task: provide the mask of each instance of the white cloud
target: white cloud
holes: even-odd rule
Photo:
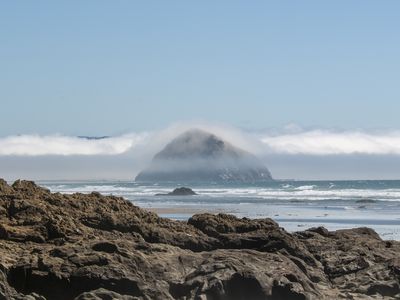
[[[58,155],[114,155],[123,153],[127,151],[131,148],[143,142],[147,136],[146,132],[141,134],[132,134],[99,139],[91,139],[67,136],[57,135],[39,136],[41,135],[27,135],[9,136],[4,138],[0,138],[0,155],[5,156],[9,155],[24,156]]]
[[[76,155],[116,155],[136,151],[129,154],[136,157],[150,159],[155,153],[159,151],[172,139],[189,128],[200,128],[211,132],[237,146],[258,155],[278,154],[293,155],[299,154],[304,155],[337,155],[360,154],[386,155],[391,154],[400,155],[400,131],[371,132],[355,131],[311,130],[304,130],[299,127],[291,125],[290,129],[286,127],[279,131],[275,129],[262,132],[246,132],[219,124],[209,124],[205,122],[177,123],[163,130],[156,132],[133,133],[119,136],[100,139],[90,139],[59,135],[26,135],[12,136],[0,138],[0,156],[32,156],[61,155],[65,156]]]
[[[290,154],[323,155],[358,154],[367,154],[380,155],[391,154],[400,155],[400,131],[393,131],[376,133],[370,133],[358,131],[346,131],[338,132],[326,130],[312,130],[301,132],[270,136],[266,135],[261,137],[261,141],[265,144],[270,151],[275,153]]]

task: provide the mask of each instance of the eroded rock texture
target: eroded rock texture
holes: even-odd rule
[[[228,215],[195,214],[187,223],[160,218],[155,214],[141,209],[120,197],[104,196],[97,193],[65,195],[57,193],[53,194],[29,181],[17,181],[11,186],[0,179],[0,299],[200,299],[204,300],[275,299],[385,299],[400,298],[400,242],[384,241],[371,229],[363,228],[330,232],[323,228],[317,228],[293,234],[289,234],[270,219],[255,220],[241,219]]]

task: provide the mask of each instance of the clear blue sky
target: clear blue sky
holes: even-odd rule
[[[0,136],[24,133],[57,133],[81,135],[107,135],[130,131],[158,129],[176,121],[198,119],[223,122],[234,126],[250,128],[278,127],[291,122],[304,126],[352,128],[400,127],[400,1],[143,1],[97,1],[2,1],[0,5]]]

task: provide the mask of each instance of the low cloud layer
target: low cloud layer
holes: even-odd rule
[[[23,135],[0,138],[0,156],[32,156],[55,155],[60,155],[64,156],[73,155],[115,155],[124,153],[144,141],[147,135],[143,133],[141,134],[132,134],[115,137],[96,139],[56,135],[45,136],[35,135]]]
[[[117,155],[139,150],[154,154],[172,139],[190,127],[199,127],[205,130],[212,132],[235,145],[258,155],[278,154],[297,155],[347,155],[352,154],[375,155],[400,155],[400,131],[373,132],[351,131],[309,130],[297,130],[293,132],[276,132],[267,131],[260,133],[248,133],[235,129],[223,126],[198,124],[178,124],[158,132],[148,132],[134,133],[113,137],[98,139],[92,139],[58,135],[41,136],[37,135],[27,135],[11,136],[0,138],[0,156],[34,156],[57,155],[65,156],[76,155]]]
[[[175,137],[189,128],[199,128],[213,133],[238,147],[256,154],[270,170],[274,178],[281,179],[287,178],[300,179],[400,179],[400,131],[390,130],[383,132],[320,130],[322,129],[305,130],[295,126],[289,126],[282,129],[272,129],[255,132],[245,131],[219,124],[197,123],[178,123],[163,130],[151,132],[141,132],[100,139],[92,139],[58,135],[28,135],[0,137],[0,176],[9,180],[24,178],[39,180],[55,179],[82,180],[90,179],[133,180],[136,174],[148,166],[153,156]]]
[[[334,132],[325,130],[314,130],[310,131],[300,132],[289,134],[285,134],[273,136],[265,136],[261,137],[261,141],[267,146],[272,153],[287,154],[322,155],[337,155],[360,154],[383,155],[391,154],[400,155],[400,131],[393,131],[382,133],[370,133],[355,131]]]

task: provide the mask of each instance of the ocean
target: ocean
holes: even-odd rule
[[[230,213],[239,217],[258,218],[271,218],[278,222],[280,226],[291,232],[303,230],[312,227],[323,226],[331,230],[368,226],[377,231],[383,239],[389,239],[400,240],[400,180],[387,181],[382,179],[371,181],[276,181],[259,184],[183,184],[194,190],[199,195],[191,196],[155,196],[155,194],[169,192],[176,188],[177,184],[152,184],[118,181],[42,181],[37,183],[48,188],[53,192],[72,193],[78,192],[85,193],[96,191],[106,195],[112,195],[121,196],[131,201],[137,206],[157,212],[160,216],[181,220],[187,220],[192,214],[205,212],[216,213]]]

